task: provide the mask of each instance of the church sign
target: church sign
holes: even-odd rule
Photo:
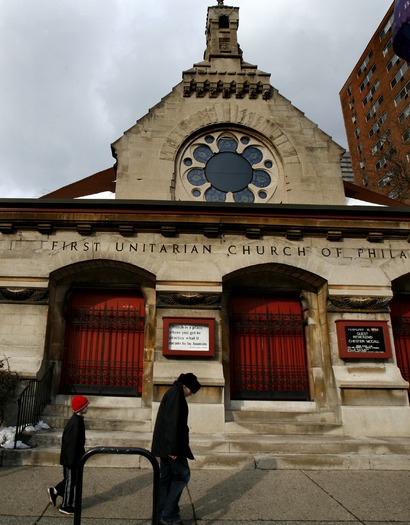
[[[214,327],[215,321],[213,318],[187,318],[163,317],[163,354],[167,356],[214,356],[214,347],[215,331]]]
[[[339,347],[339,354],[341,358],[348,359],[386,359],[392,357],[392,351],[389,338],[387,323],[386,321],[353,321],[337,320],[336,324]]]

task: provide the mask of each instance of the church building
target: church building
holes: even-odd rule
[[[0,200],[0,354],[23,379],[38,378],[54,363],[52,401],[67,399],[74,393],[140,408],[151,429],[162,394],[182,372],[195,372],[203,388],[189,400],[191,431],[197,433],[250,431],[263,421],[299,422],[345,436],[408,436],[410,432],[409,382],[410,374],[410,210],[379,195],[380,206],[346,206],[346,195],[354,195],[354,186],[342,179],[341,161],[345,150],[270,84],[270,74],[245,61],[238,41],[239,9],[219,2],[207,11],[204,59],[182,73],[182,81],[111,145],[115,166],[39,199]],[[112,191],[114,199],[75,199],[85,192]]]

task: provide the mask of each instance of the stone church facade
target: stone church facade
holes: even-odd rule
[[[347,207],[340,163],[344,150],[270,85],[270,75],[245,62],[238,41],[239,9],[219,4],[208,8],[205,59],[183,73],[183,81],[113,144],[115,200],[29,199],[24,201],[2,200],[0,210],[0,352],[23,378],[40,377],[51,362],[55,364],[53,395],[83,393],[87,395],[132,398],[151,411],[152,420],[163,393],[181,372],[193,371],[204,386],[189,402],[193,432],[228,432],[246,414],[290,414],[346,435],[405,436],[410,432],[409,382],[410,376],[410,226],[408,207]]]

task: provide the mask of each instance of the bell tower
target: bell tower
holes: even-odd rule
[[[203,61],[195,64],[192,69],[183,72],[184,96],[189,97],[194,94],[198,97],[208,96],[214,98],[221,96],[225,98],[243,98],[247,97],[254,99],[261,97],[265,100],[271,98],[270,74],[258,70],[257,66],[243,61],[243,54],[238,43],[239,8],[224,5],[223,0],[218,0],[218,5],[208,8],[206,27],[206,47]]]
[[[238,67],[242,58],[242,52],[238,44],[237,36],[237,32],[239,24],[239,8],[235,7],[230,7],[220,4],[217,6],[209,7],[206,26],[206,48],[204,56],[205,60],[210,62],[217,61],[220,59],[224,60],[228,58],[233,61],[239,61]]]

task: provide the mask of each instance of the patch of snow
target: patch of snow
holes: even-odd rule
[[[5,427],[0,429],[0,447],[7,449],[15,448],[15,440],[16,426],[12,427]],[[41,421],[34,425],[32,424],[26,426],[23,432],[33,433],[39,430],[48,429],[50,428],[48,424]],[[31,447],[20,440],[17,440],[17,444],[16,448],[25,449]]]

